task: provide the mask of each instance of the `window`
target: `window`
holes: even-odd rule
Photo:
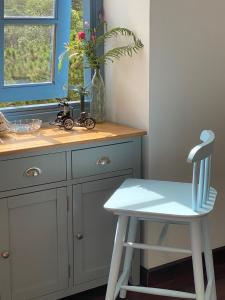
[[[39,117],[45,121],[52,120],[55,116],[58,110],[55,98],[66,96],[68,85],[76,85],[84,82],[85,86],[91,81],[91,73],[90,69],[81,69],[75,71],[71,61],[71,67],[68,75],[68,65],[64,64],[62,72],[58,72],[58,56],[65,50],[64,45],[70,38],[74,39],[78,31],[83,31],[83,20],[88,21],[93,28],[99,21],[99,14],[102,13],[102,0],[0,0],[0,109],[4,109],[4,112],[11,121],[16,118]],[[79,97],[74,93],[69,92],[72,100],[79,100]],[[79,113],[79,105],[76,103],[76,113]]]
[[[63,87],[68,84],[68,65],[64,64],[63,68],[59,73],[58,68],[58,57],[64,50],[64,44],[69,41],[71,0],[2,0],[0,3],[0,101],[17,101],[47,99],[66,96],[67,92]]]

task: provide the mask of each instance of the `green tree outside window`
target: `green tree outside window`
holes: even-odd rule
[[[50,80],[50,64],[52,60],[51,55],[51,28],[46,28],[50,26],[7,26],[5,29],[5,36],[7,37],[5,40],[5,82],[10,84],[19,83],[19,78],[26,82],[44,82]],[[33,16],[44,16],[54,14],[53,7],[54,0],[45,0],[43,5],[43,0],[5,0],[6,16],[22,16],[26,15]],[[83,21],[82,0],[72,0],[71,23],[71,32],[70,37],[71,41],[75,39],[79,31],[83,30]],[[77,67],[74,73],[74,62],[71,61],[69,70],[69,85],[83,85],[83,70],[82,66]],[[56,99],[45,99],[47,100],[35,101],[11,102],[0,103],[0,107],[19,106],[24,105],[50,103],[56,102]],[[75,100],[79,100],[74,93],[69,95]]]

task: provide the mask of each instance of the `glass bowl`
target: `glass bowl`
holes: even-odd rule
[[[28,133],[36,131],[40,128],[42,124],[42,120],[38,119],[25,119],[23,120],[16,120],[12,122],[11,121],[10,127],[10,131],[16,133]]]

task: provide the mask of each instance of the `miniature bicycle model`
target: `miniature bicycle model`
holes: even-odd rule
[[[76,120],[74,120],[71,114],[72,110],[72,107],[70,106],[67,98],[61,98],[63,99],[58,99],[59,101],[59,106],[60,110],[57,116],[55,121],[50,123],[52,125],[63,127],[67,130],[71,130],[74,126],[83,127],[87,128],[89,130],[94,128],[96,124],[96,122],[94,118],[90,117],[90,115],[86,112],[82,112],[80,113],[80,117]]]

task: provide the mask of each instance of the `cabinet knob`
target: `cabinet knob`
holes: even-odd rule
[[[4,259],[10,258],[9,257],[10,255],[8,251],[7,251],[0,253],[0,256]]]
[[[42,172],[40,168],[36,167],[32,167],[28,169],[24,172],[25,176],[30,177],[35,177],[39,176]]]
[[[82,240],[83,238],[83,234],[79,233],[76,235],[76,237],[78,240]]]
[[[111,162],[110,158],[108,157],[103,156],[103,157],[100,158],[100,159],[96,161],[96,165],[102,166],[110,164]]]

